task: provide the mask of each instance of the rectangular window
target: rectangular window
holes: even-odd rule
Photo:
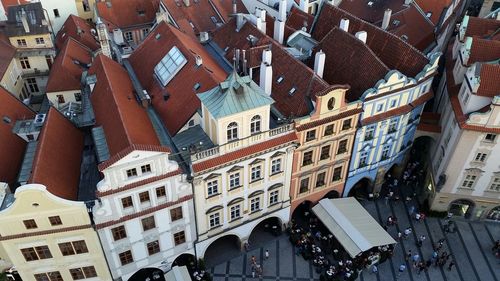
[[[156,194],[157,198],[166,197],[166,191],[164,186],[156,188]]]
[[[316,183],[316,188],[323,187],[325,185],[325,181],[326,173],[324,172],[320,172],[322,173],[317,174]]]
[[[367,127],[365,133],[364,137],[364,141],[372,140],[374,136],[375,127],[373,126],[369,126],[371,127]]]
[[[53,9],[54,16],[57,18],[61,16],[60,15],[58,9]]]
[[[78,240],[80,241],[76,241],[72,242],[72,244],[76,254],[79,254],[88,253],[88,249],[84,240]]]
[[[209,222],[210,228],[214,228],[219,226],[220,224],[220,214],[218,213],[214,213],[209,216]]]
[[[37,224],[36,224],[35,220],[31,219],[27,220],[24,220],[23,222],[27,230],[28,229],[35,229],[37,228]]]
[[[271,205],[275,204],[279,202],[279,190],[273,190],[275,191],[271,191],[269,195],[269,205]]]
[[[22,251],[21,252],[24,257],[26,261],[31,261],[38,260],[38,257],[34,248],[24,248],[20,250]]]
[[[325,127],[324,136],[328,136],[333,134],[334,130],[334,124],[330,124]]]
[[[257,180],[261,179],[261,167],[262,166],[258,165],[251,168],[251,180],[252,182]]]
[[[48,68],[51,69],[53,62],[53,60],[51,56],[50,55],[46,55],[45,57]]]
[[[465,188],[472,188],[477,178],[475,175],[466,175],[466,176],[462,184],[462,187]]]
[[[363,151],[363,152],[360,153],[359,165],[358,168],[364,167],[368,165],[367,164],[368,153]]]
[[[320,160],[324,160],[329,158],[330,156],[330,145],[326,145],[328,146],[323,146],[321,149]]]
[[[396,119],[392,119],[390,122],[388,129],[388,133],[391,133],[396,131],[398,123],[398,120]]]
[[[35,78],[27,78],[26,81],[26,83],[29,89],[30,93],[37,93],[39,92],[39,88],[37,84],[37,82]]]
[[[128,178],[137,176],[137,171],[134,167],[133,169],[130,169],[126,170],[126,173]]]
[[[486,134],[485,139],[485,141],[492,142],[494,142],[496,138],[497,135],[495,134]]]
[[[342,130],[347,130],[351,128],[351,119],[346,119],[348,120],[344,120],[342,124]]]
[[[348,140],[347,139],[339,141],[339,144],[337,154],[341,154],[347,152],[347,146]]]
[[[151,242],[147,243],[148,256],[149,254],[150,256],[160,252],[159,241],[158,240]]]
[[[27,57],[20,57],[19,59],[21,66],[22,69],[30,69],[31,67],[30,68],[29,58]]]
[[[254,197],[256,198],[252,198],[250,202],[250,210],[251,212],[255,212],[260,210],[260,197]]]
[[[62,255],[65,256],[74,255],[75,253],[72,244],[69,242],[65,242],[67,243],[59,243],[58,245]]]
[[[306,133],[306,142],[311,141],[315,139],[315,135],[316,131],[315,130],[311,130],[307,132]]]
[[[182,207],[177,207],[170,210],[171,222],[184,218],[183,217]]]
[[[210,197],[218,194],[218,180],[214,180],[207,183],[207,195]]]
[[[308,192],[309,188],[309,178],[305,178],[300,181],[299,193],[301,194],[302,193]]]
[[[133,204],[132,197],[130,196],[126,197],[121,199],[123,209],[129,208],[133,207]]]
[[[156,227],[155,222],[154,216],[150,216],[150,217],[145,218],[141,220],[143,229],[145,231],[152,229]]]
[[[232,189],[240,186],[240,173],[238,172],[239,173],[230,174],[229,179],[229,188]]]
[[[35,247],[35,251],[36,251],[39,258],[40,259],[45,259],[52,258],[52,255],[48,247],[49,246],[37,246],[39,247]]]
[[[74,93],[74,97],[76,102],[81,102],[82,100],[81,93]]]
[[[155,67],[154,70],[155,75],[160,81],[163,86],[166,86],[168,83],[175,75],[187,62],[186,58],[183,55],[178,48],[174,46],[162,59]]]
[[[337,181],[341,180],[342,176],[342,167],[336,167],[335,169],[334,167],[332,181]]]
[[[134,41],[133,40],[133,36],[132,32],[128,31],[124,33],[124,37],[126,42]]]
[[[174,242],[176,246],[182,244],[186,242],[185,236],[185,232],[183,231],[181,231],[174,234]]]
[[[389,146],[384,146],[382,151],[381,160],[385,160],[389,158],[390,150],[391,147]]]
[[[19,47],[26,47],[27,45],[26,40],[24,39],[17,39],[17,43]]]
[[[85,276],[85,278],[88,278],[97,277],[97,274],[95,269],[94,266],[88,266],[86,267],[82,267],[82,270]]]
[[[476,158],[475,156],[475,161],[478,162],[484,162],[487,156],[487,154],[485,153],[477,153]]]
[[[142,28],[143,37],[146,37],[147,36],[149,32],[149,28],[144,28],[143,30]]]
[[[141,203],[149,203],[150,201],[149,191],[147,191],[139,193],[140,204]]]
[[[36,281],[63,281],[63,279],[59,271],[53,271],[55,272],[51,272],[34,274],[34,277]]]
[[[313,163],[312,159],[313,157],[313,153],[312,151],[308,151],[304,153],[303,156],[302,166],[306,166],[311,164]]]
[[[133,259],[132,254],[130,250],[128,250],[119,254],[119,258],[122,266],[133,262]]]
[[[60,105],[61,104],[65,103],[65,99],[63,95],[56,95],[57,99],[57,101]]]
[[[151,166],[152,165],[149,164],[141,166],[141,171],[144,175],[144,173],[148,173],[151,172]]]
[[[489,190],[492,191],[500,191],[500,177],[495,177],[492,181],[492,183],[490,185]]]
[[[112,234],[114,241],[115,241],[126,238],[127,236],[126,231],[124,226],[123,225],[111,229]]]
[[[231,220],[233,220],[237,219],[241,217],[241,206],[239,205],[235,205],[230,207],[230,216]]]
[[[36,44],[42,45],[40,44],[45,44],[44,39],[45,38],[39,37],[37,38],[35,38]]]
[[[273,159],[271,162],[271,174],[276,174],[281,172],[281,158],[277,158],[279,159]]]

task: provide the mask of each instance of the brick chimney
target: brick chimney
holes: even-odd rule
[[[272,54],[271,50],[264,50],[262,54],[262,60],[260,70],[260,86],[265,93],[270,96],[271,95],[272,85],[272,79],[273,73],[271,64]]]
[[[387,29],[390,23],[391,16],[392,14],[392,10],[390,9],[386,9],[384,13],[384,15],[381,28],[385,30]]]
[[[314,72],[320,77],[322,78],[323,76],[324,69],[326,57],[325,53],[321,50],[315,54],[314,68]]]
[[[344,18],[342,19],[341,19],[339,27],[343,30],[343,31],[348,32],[349,24],[349,19]]]

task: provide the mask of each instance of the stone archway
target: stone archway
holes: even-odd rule
[[[157,268],[144,268],[140,269],[131,276],[128,280],[129,281],[166,281],[164,276],[164,272],[161,269]]]
[[[370,195],[373,191],[373,181],[370,179],[365,177],[358,181],[351,189],[348,194],[348,197],[354,197],[358,199],[362,199],[363,200],[369,198],[369,193]]]
[[[326,198],[329,199],[333,199],[338,198],[340,197],[340,193],[339,192],[335,190],[332,190],[330,191],[324,195],[322,199]]]
[[[265,219],[256,225],[253,229],[249,236],[249,242],[250,248],[255,248],[261,246],[274,239],[275,237],[280,235],[282,231],[282,220],[277,217],[270,217]]]
[[[172,267],[177,266],[187,266],[188,268],[189,269],[194,267],[196,263],[196,259],[194,255],[185,253],[176,257],[172,264]]]
[[[238,256],[241,252],[241,240],[237,235],[229,234],[224,236],[220,237],[211,243],[207,248],[204,254],[204,258],[205,262],[207,268],[214,266],[223,262],[227,260],[231,257]],[[225,253],[222,256],[221,253]]]
[[[458,216],[466,218],[470,218],[473,213],[474,208],[476,204],[472,201],[468,199],[457,199],[459,200],[455,200],[450,203],[448,208],[448,212],[453,214],[454,216]]]
[[[497,206],[495,207],[489,211],[486,217],[486,219],[496,221],[500,221],[500,206]]]

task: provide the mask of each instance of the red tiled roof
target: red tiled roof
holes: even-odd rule
[[[312,26],[314,20],[314,16],[310,14],[306,13],[299,9],[293,6],[290,12],[286,21],[286,25],[294,30],[301,30],[305,23],[307,27],[307,32],[309,32]]]
[[[484,39],[476,37],[473,37],[472,44],[470,48],[469,58],[466,64],[470,65],[476,62],[486,62],[496,60],[500,58],[500,41]]]
[[[197,40],[166,23],[162,22],[153,30],[128,59],[132,65],[142,85],[148,92],[152,99],[152,103],[171,135],[175,135],[188,121],[200,107],[200,100],[195,95],[213,88],[226,79],[227,74]],[[161,60],[175,45],[188,61],[169,83],[164,88],[154,76],[154,68]],[[197,54],[202,58],[202,65],[198,68],[195,63]],[[201,87],[196,91],[194,87],[198,82]]]
[[[159,141],[148,116],[144,108],[140,106],[136,100],[132,83],[126,71],[120,64],[101,54],[96,57],[89,71],[90,74],[96,74],[97,82],[91,95],[91,99],[96,119],[96,125],[103,127],[109,151],[112,157],[133,144],[140,145],[160,145]]]
[[[396,13],[392,14],[389,26],[387,30],[391,33],[401,38],[405,35],[408,39],[405,41],[407,42],[422,52],[435,41],[434,26],[413,4]],[[398,20],[399,22],[396,26],[393,20]]]
[[[231,20],[229,23],[216,30],[213,35],[213,39],[217,45],[223,49],[228,48],[225,57],[231,62],[235,49],[247,50],[247,58],[249,67],[255,67],[260,65],[263,50],[270,48],[272,52],[273,79],[271,96],[275,101],[275,105],[278,110],[287,117],[292,116],[303,116],[309,114],[312,108],[310,108],[310,98],[319,92],[329,87],[328,83],[315,74],[310,68],[292,56],[279,44],[271,38],[262,33],[251,24],[247,23],[237,32],[235,29],[235,21]],[[254,47],[247,39],[250,34],[258,39]],[[254,69],[253,75],[253,79],[257,84],[259,81],[259,71]],[[282,83],[277,83],[276,81],[279,76],[283,77]],[[294,94],[290,96],[289,92],[293,87],[296,89]]]
[[[31,1],[23,0],[1,0],[2,4],[6,11],[8,6],[16,6],[21,4],[27,4],[31,3]]]
[[[329,4],[325,4],[322,8],[317,20],[312,35],[316,40],[320,41],[330,32],[333,27],[338,27],[342,18],[346,18],[350,20],[349,29],[349,33],[354,34],[359,31],[367,31],[367,39],[366,44],[389,69],[396,69],[409,77],[415,77],[419,72],[423,70],[424,66],[429,62],[425,55],[409,44],[405,42],[398,37],[383,30],[378,27],[366,22],[343,10]]]
[[[468,36],[477,36],[481,37],[490,35],[500,28],[500,21],[495,19],[487,19],[475,17],[469,17],[469,22],[468,20],[467,28],[465,34],[466,38]]]
[[[11,45],[7,37],[1,31],[0,34],[0,81],[5,75],[9,65],[14,58],[16,53],[16,48]]]
[[[384,13],[386,9],[391,9],[393,13],[395,13],[401,10],[405,7],[404,0],[390,0],[388,1],[384,0],[380,1],[380,0],[371,1],[374,4],[370,7],[367,3],[370,1],[363,0],[342,0],[338,7],[368,22],[374,23],[382,20]]]
[[[107,160],[99,164],[99,170],[102,171],[117,162],[121,159],[129,154],[134,151],[146,151],[161,152],[165,152],[170,153],[171,151],[169,147],[154,145],[135,144],[131,144],[130,146],[117,153],[112,156]]]
[[[315,49],[316,51],[323,50],[326,55],[325,67],[323,77],[329,84],[350,84],[351,90],[347,93],[346,98],[350,101],[357,100],[368,89],[374,87],[376,83],[386,75],[390,70],[373,52],[368,46],[349,33],[343,31],[335,26],[322,40]],[[358,74],[363,73],[363,75]]]
[[[96,51],[100,47],[99,43],[92,34],[92,30],[93,26],[83,19],[79,17],[74,15],[70,15],[66,20],[62,27],[57,34],[55,41],[55,44],[58,49],[62,49],[64,44],[67,39],[71,37],[80,43],[84,45],[93,51]]]
[[[35,113],[1,86],[0,87],[0,114],[1,118],[10,118],[10,124],[0,119],[0,149],[1,153],[0,162],[0,181],[9,183],[13,183],[16,179],[23,160],[26,146],[26,142],[11,131],[18,120],[30,119],[34,118]]]
[[[208,0],[208,2],[212,5],[213,5],[223,18],[225,22],[229,21],[230,17],[231,16],[233,12],[232,5],[233,0]],[[237,12],[246,14],[248,11],[245,6],[242,2],[241,0],[236,0],[237,8]]]
[[[79,43],[70,36],[65,42],[57,56],[51,68],[46,90],[46,93],[73,90],[79,90],[81,87],[81,78],[82,72],[86,69],[85,65],[92,63],[92,54],[90,49]]]
[[[476,95],[481,96],[493,97],[499,95],[500,95],[500,65],[496,64],[497,65],[489,64],[482,64],[480,74],[480,85],[478,89]]]
[[[238,160],[251,157],[254,154],[278,147],[296,141],[297,137],[295,133],[289,133],[289,134],[266,141],[253,145],[246,147],[242,149],[209,159],[204,161],[198,162],[193,164],[193,171],[197,173]]]
[[[453,0],[415,0],[416,4],[420,7],[425,14],[430,13],[431,13],[430,19],[435,26],[437,26],[439,22],[441,15],[445,10],[447,8],[452,4]]]
[[[108,24],[108,29],[120,28],[122,29],[138,25],[149,24],[155,20],[159,7],[159,0],[150,0],[146,1],[142,0],[107,0],[98,2],[95,4],[99,17]]]
[[[59,197],[70,200],[77,200],[80,176],[80,169],[84,144],[84,135],[75,126],[53,107],[51,107],[47,115],[45,122],[38,139],[38,143],[32,167],[32,172],[29,183],[37,183],[45,185],[50,193]]]

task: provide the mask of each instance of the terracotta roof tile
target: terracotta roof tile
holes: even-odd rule
[[[235,49],[246,50],[248,63],[249,67],[255,67],[260,66],[262,54],[262,50],[270,48],[272,52],[273,80],[271,97],[276,101],[275,105],[278,110],[287,117],[292,116],[303,116],[309,114],[311,110],[310,105],[310,98],[319,92],[329,87],[329,84],[315,74],[311,69],[288,53],[283,47],[271,38],[262,33],[251,24],[247,23],[237,32],[235,28],[235,21],[231,20],[229,23],[216,30],[214,33],[213,39],[217,45],[223,49],[227,48],[226,57],[231,62]],[[259,79],[259,71],[254,69],[253,75],[253,79],[258,85]],[[251,35],[257,39],[253,47],[247,39]],[[295,94],[289,95],[291,88],[295,88]],[[283,79],[279,84],[277,81],[278,77],[283,77]]]
[[[409,77],[415,77],[423,68],[429,62],[425,55],[409,44],[405,42],[398,37],[385,31],[380,28],[358,18],[348,12],[328,4],[322,8],[313,31],[312,35],[316,40],[320,41],[330,32],[333,27],[338,27],[342,18],[346,18],[350,20],[349,29],[349,33],[354,34],[359,31],[367,31],[367,40],[366,44],[389,69],[396,69]]]
[[[307,27],[307,32],[309,32],[314,20],[314,16],[310,14],[306,13],[299,9],[295,7],[292,7],[286,21],[286,25],[294,30],[301,30],[304,25],[308,26]]]
[[[28,183],[37,183],[45,185],[50,193],[59,197],[70,200],[77,200],[80,176],[80,169],[84,144],[84,135],[75,126],[53,107],[51,107],[48,113],[44,124],[38,139],[38,143],[32,167],[32,173]]]
[[[494,97],[495,96],[500,95],[500,84],[499,80],[500,76],[500,65],[496,64],[497,65],[489,64],[482,64],[480,74],[480,85],[478,89],[476,94],[480,96]]]
[[[144,108],[140,106],[136,100],[132,83],[126,71],[120,64],[101,54],[96,57],[88,74],[95,74],[97,78],[97,82],[91,95],[91,100],[95,114],[97,126],[102,126],[104,130],[109,150],[111,156],[117,154],[128,147],[133,144],[140,145],[160,145],[157,135]]]
[[[467,28],[465,34],[466,38],[468,36],[477,36],[481,37],[490,35],[491,34],[500,28],[500,21],[495,19],[487,19],[475,17],[469,17],[469,22],[468,20]]]
[[[368,22],[374,23],[382,20],[384,13],[386,9],[391,9],[393,13],[395,13],[405,8],[404,0],[391,0],[389,1],[381,0],[370,1],[374,4],[371,6],[367,5],[369,1],[363,0],[342,0],[338,7]]]
[[[121,159],[129,154],[134,151],[144,151],[161,152],[165,152],[170,153],[171,151],[169,147],[154,145],[135,144],[131,144],[130,146],[115,154],[112,157],[105,161],[100,164],[99,165],[99,170],[102,171],[117,162]]]
[[[14,58],[16,53],[16,48],[11,45],[7,37],[1,31],[0,33],[0,80],[5,76],[9,65]]]
[[[20,4],[28,4],[32,1],[22,0],[1,0],[2,4],[6,11],[8,6],[16,6]]]
[[[1,153],[0,162],[0,181],[9,183],[13,183],[16,179],[23,160],[26,147],[26,142],[11,131],[18,120],[30,119],[34,118],[35,113],[1,86],[0,87],[0,117],[4,119],[0,121],[0,149]],[[4,121],[3,120],[11,120],[10,123]]]
[[[192,164],[194,173],[199,173],[212,168],[222,165],[251,156],[255,154],[287,144],[296,141],[297,137],[295,133],[289,133],[289,134],[266,141],[232,152],[203,161]]]
[[[233,7],[233,0],[208,0],[210,4],[214,6],[221,15],[226,23],[230,18],[233,12],[232,5]],[[246,14],[248,11],[245,6],[242,2],[241,0],[236,0],[237,8],[237,12]]]
[[[55,41],[55,44],[58,49],[62,49],[64,44],[66,40],[70,37],[74,39],[80,43],[86,46],[93,51],[95,51],[100,48],[99,42],[95,38],[92,34],[92,30],[93,26],[83,19],[79,17],[74,15],[70,15],[65,22],[57,34]]]
[[[213,88],[226,79],[227,74],[197,40],[166,23],[162,22],[156,27],[133,53],[129,59],[142,85],[148,92],[152,99],[152,103],[171,135],[175,135],[182,126],[186,124],[200,107],[200,101],[195,95]],[[185,57],[187,62],[169,83],[164,88],[155,77],[154,68],[161,60],[175,45]],[[197,54],[202,58],[202,65],[198,67],[195,63]],[[200,87],[195,91],[194,87],[198,82]]]
[[[447,8],[453,3],[453,0],[415,0],[416,4],[420,7],[425,14],[430,13],[431,13],[431,15],[429,19],[431,20],[433,24],[437,26],[441,17],[441,15],[445,10]]]
[[[477,37],[473,37],[472,44],[470,48],[469,58],[466,64],[470,65],[476,62],[486,62],[496,60],[500,58],[500,41],[491,40],[479,38]]]
[[[99,17],[108,25],[108,29],[111,30],[115,28],[120,28],[122,29],[138,25],[149,24],[153,22],[159,9],[159,0],[151,0],[147,1],[141,0],[108,0],[104,1],[96,2],[96,7]]]
[[[86,70],[86,66],[92,62],[92,55],[91,50],[81,44],[71,37],[65,41],[65,43],[57,56],[51,68],[47,84],[46,93],[73,90],[79,90],[81,87],[81,76],[83,71]]]

